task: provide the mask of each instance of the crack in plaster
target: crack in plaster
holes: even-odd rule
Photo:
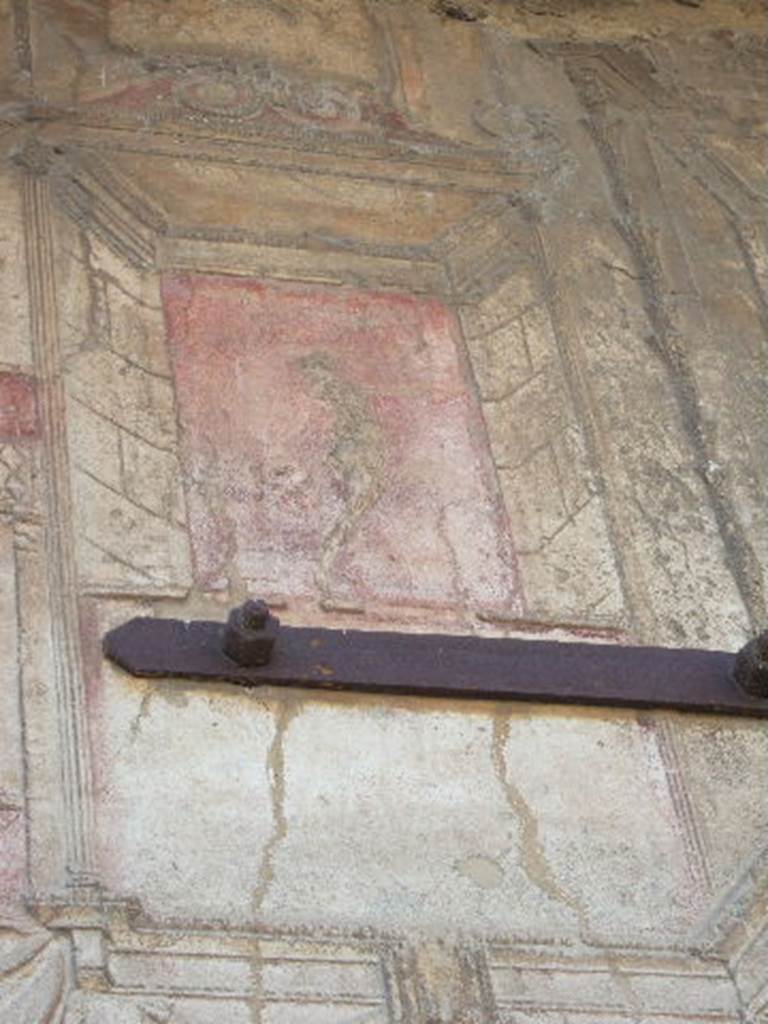
[[[131,740],[136,740],[141,732],[142,724],[149,714],[150,704],[155,691],[149,687],[142,696],[138,712],[131,722],[129,729]]]
[[[272,831],[264,847],[258,873],[258,881],[252,895],[252,906],[257,927],[264,903],[275,878],[275,857],[278,846],[286,836],[288,826],[285,811],[285,736],[290,723],[302,710],[302,703],[295,699],[281,701],[274,713],[275,723],[274,735],[266,756],[265,772],[268,779],[272,813]],[[263,992],[263,956],[260,942],[254,949],[251,966],[251,973],[254,992],[249,1002],[253,1024],[262,1024]]]
[[[583,939],[587,931],[588,925],[585,911],[577,899],[567,892],[558,882],[547,856],[539,834],[539,825],[531,806],[511,779],[506,753],[510,729],[510,716],[494,717],[491,751],[493,768],[508,804],[516,819],[520,829],[518,847],[520,866],[529,881],[548,898],[569,908],[578,918]]]
[[[274,880],[274,859],[277,846],[287,834],[287,822],[284,805],[285,799],[285,762],[284,741],[287,730],[291,722],[301,711],[301,704],[295,700],[282,701],[275,715],[275,731],[266,758],[266,773],[269,780],[273,825],[272,833],[265,846],[258,875],[258,883],[253,893],[253,907],[258,914],[262,909],[264,900]]]

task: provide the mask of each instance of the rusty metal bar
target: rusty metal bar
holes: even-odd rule
[[[751,681],[743,657],[726,652],[456,636],[283,627],[260,602],[250,602],[232,612],[228,623],[147,618],[136,618],[106,634],[103,651],[116,664],[135,676],[184,678],[229,682],[249,687],[265,685],[373,692],[381,694],[543,702],[637,708],[659,708],[768,718],[768,692],[751,692],[733,676],[738,663]]]

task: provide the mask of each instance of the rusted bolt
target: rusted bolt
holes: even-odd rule
[[[265,628],[269,618],[269,609],[265,602],[258,600],[253,600],[249,599],[240,608],[242,622],[245,627],[252,630],[261,630]]]
[[[270,614],[268,606],[262,601],[249,599],[242,605],[234,609],[230,613],[224,633],[223,644],[224,654],[242,666],[261,666],[269,663],[280,628],[279,620]]]
[[[737,655],[733,673],[734,679],[746,692],[759,697],[768,697],[768,630],[746,644]]]

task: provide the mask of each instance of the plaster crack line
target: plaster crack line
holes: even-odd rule
[[[285,759],[284,744],[286,732],[291,721],[301,710],[301,703],[295,698],[279,702],[275,713],[275,730],[266,758],[265,770],[269,783],[272,812],[272,832],[264,847],[258,873],[258,881],[253,893],[252,904],[255,926],[259,926],[264,902],[275,876],[274,861],[277,848],[287,833],[287,819],[285,813]],[[262,1012],[264,1004],[263,969],[263,955],[260,937],[254,948],[251,964],[252,994],[249,1000],[249,1011],[253,1024],[262,1024]]]
[[[275,716],[275,730],[266,758],[266,773],[269,780],[272,815],[272,832],[264,847],[258,875],[258,881],[253,893],[253,908],[257,916],[261,913],[264,901],[274,880],[274,859],[278,845],[284,839],[287,832],[287,821],[285,813],[285,761],[284,742],[286,732],[291,721],[301,710],[300,702],[293,699],[281,702]]]
[[[539,836],[539,826],[533,811],[524,796],[511,780],[506,757],[506,751],[509,738],[510,717],[506,715],[502,717],[494,717],[491,753],[493,768],[508,804],[518,823],[520,830],[518,846],[520,867],[531,883],[550,899],[567,907],[576,915],[580,926],[581,938],[586,941],[588,923],[584,909],[576,899],[562,888],[555,876]]]
[[[138,712],[131,722],[129,729],[130,738],[133,742],[138,738],[141,730],[143,721],[148,717],[150,710],[150,704],[155,691],[150,686],[142,696]]]

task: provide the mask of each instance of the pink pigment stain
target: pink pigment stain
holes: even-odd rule
[[[22,440],[34,440],[39,438],[40,434],[35,383],[31,378],[22,374],[6,372],[0,372],[0,442],[12,442]]]
[[[171,276],[164,281],[163,296],[175,374],[183,440],[185,479],[198,584],[216,590],[241,577],[254,592],[324,600],[330,604],[367,608],[392,605],[520,612],[519,589],[514,554],[496,489],[479,410],[464,373],[455,320],[438,299],[393,294],[277,285],[220,276]]]

